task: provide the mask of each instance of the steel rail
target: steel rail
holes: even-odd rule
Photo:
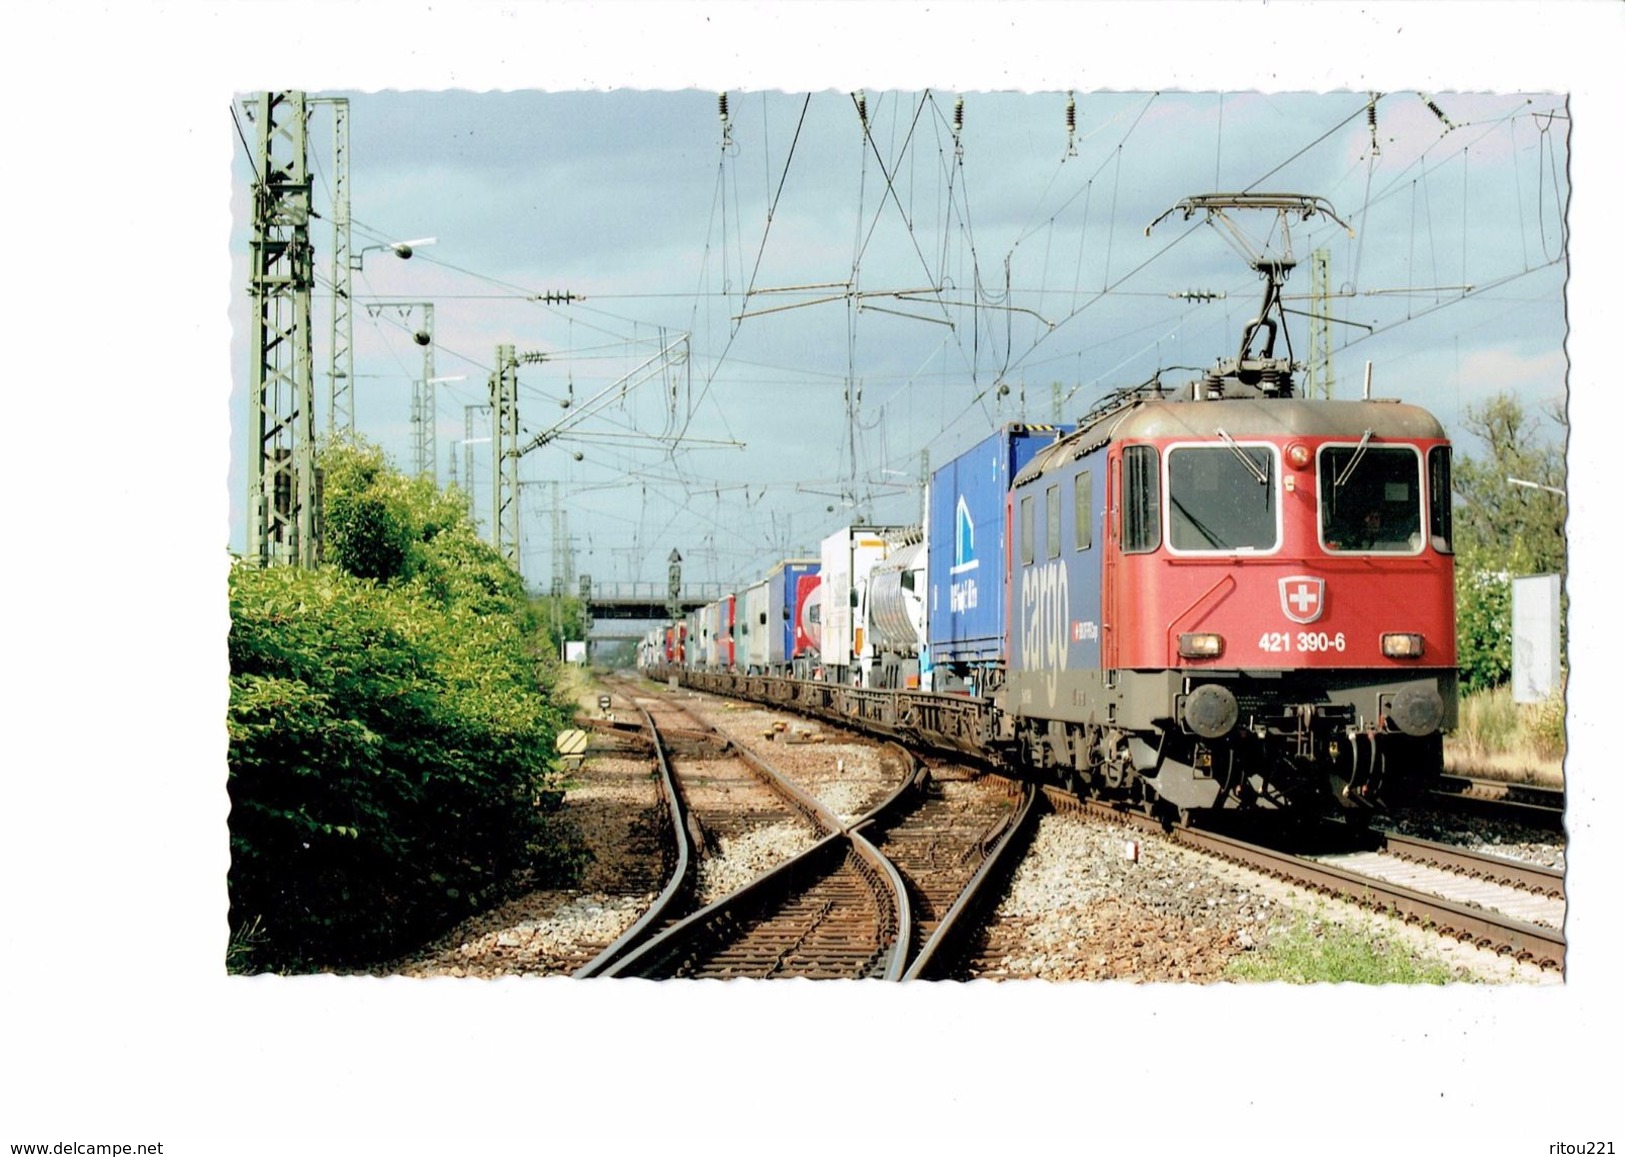
[[[1138,813],[1123,811],[1095,801],[1080,801],[1057,790],[1045,789],[1052,802],[1061,796],[1067,809],[1161,833],[1183,845],[1219,857],[1285,881],[1348,900],[1369,909],[1398,915],[1408,922],[1427,925],[1440,933],[1534,963],[1544,968],[1564,968],[1566,940],[1560,931],[1461,904],[1398,885],[1215,833],[1187,827],[1164,828],[1159,822]]]
[[[981,914],[1004,889],[1036,831],[1036,821],[1041,813],[1038,803],[1040,796],[1036,784],[1026,781],[1020,806],[1008,815],[1003,830],[977,870],[921,949],[903,976],[904,980],[940,980],[946,963],[962,954],[973,927],[973,917]]]
[[[872,847],[844,831],[836,831],[801,853],[655,935],[612,966],[603,974],[609,977],[655,979],[675,977],[707,950],[728,942],[740,921],[751,919],[834,875],[854,852],[870,869],[871,884],[879,898]]]
[[[667,885],[643,915],[597,956],[572,974],[575,978],[589,978],[601,975],[615,961],[629,952],[660,921],[692,884],[694,857],[688,826],[688,810],[671,769],[659,731],[649,713],[633,700],[633,704],[645,720],[656,759],[676,850],[676,863]]]
[[[1168,833],[1178,842],[1289,881],[1353,901],[1373,910],[1396,913],[1408,921],[1429,925],[1442,934],[1531,961],[1543,967],[1563,968],[1566,943],[1562,932],[1437,897],[1384,881],[1213,833],[1178,827]]]
[[[605,976],[655,978],[674,975],[698,956],[706,943],[721,944],[745,913],[759,914],[823,882],[839,870],[849,854],[856,857],[863,875],[870,880],[877,902],[884,909],[884,893],[890,892],[891,935],[888,944],[886,915],[883,910],[876,935],[881,946],[881,979],[899,981],[907,965],[914,923],[907,888],[897,867],[857,829],[901,807],[921,791],[929,773],[904,749],[896,748],[904,755],[909,772],[895,791],[863,817],[846,826],[821,803],[749,749],[735,744],[734,753],[757,769],[828,835],[813,846],[650,938],[606,971]]]
[[[1380,849],[1403,860],[1435,867],[1566,901],[1564,872],[1546,866],[1523,862],[1412,837],[1383,832],[1374,833],[1381,845]]]
[[[1447,774],[1441,777],[1438,785],[1429,792],[1429,800],[1439,806],[1471,811],[1483,815],[1513,818],[1539,827],[1563,829],[1566,797],[1564,789]]]

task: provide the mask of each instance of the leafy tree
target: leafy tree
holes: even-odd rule
[[[1566,473],[1562,447],[1541,437],[1533,420],[1515,397],[1504,393],[1466,412],[1466,427],[1484,446],[1488,454],[1478,458],[1457,457],[1454,472],[1458,662],[1465,690],[1476,691],[1504,683],[1511,675],[1511,579],[1515,576],[1566,572],[1566,500],[1562,492]],[[1558,410],[1549,415],[1562,427],[1564,415]],[[1538,485],[1531,487],[1508,481],[1510,477]]]
[[[430,479],[408,478],[390,467],[381,449],[361,442],[337,441],[323,448],[319,462],[323,477],[324,552],[327,559],[357,577],[384,580],[411,576],[425,563],[423,548],[445,530],[466,524],[464,498],[457,490],[439,491]]]
[[[1566,501],[1561,492],[1565,484],[1564,448],[1543,438],[1517,398],[1502,393],[1480,407],[1469,407],[1464,421],[1468,431],[1486,446],[1487,456],[1456,461],[1453,484],[1459,498],[1455,513],[1456,539],[1469,548],[1482,548],[1488,558],[1501,557],[1509,565],[1516,556],[1523,569],[1516,573],[1563,573],[1566,568]],[[1507,481],[1511,477],[1537,485],[1530,487]],[[1561,421],[1561,413],[1551,415]]]

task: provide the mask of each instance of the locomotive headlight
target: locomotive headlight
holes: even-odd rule
[[[1299,470],[1306,468],[1311,459],[1311,453],[1308,447],[1301,443],[1293,443],[1286,449],[1286,458],[1289,465],[1293,468]]]
[[[1403,659],[1422,657],[1424,650],[1424,639],[1420,633],[1384,633],[1381,638],[1381,651],[1386,657]]]
[[[1185,658],[1214,658],[1222,655],[1224,643],[1223,636],[1216,633],[1187,633],[1179,636],[1179,654]]]

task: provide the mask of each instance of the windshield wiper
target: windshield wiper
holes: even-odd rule
[[[1216,433],[1220,436],[1235,455],[1252,474],[1260,484],[1268,484],[1268,477],[1265,471],[1253,460],[1246,453],[1225,430],[1216,427]],[[1371,432],[1367,431],[1368,438]]]
[[[1364,432],[1361,440],[1354,454],[1345,468],[1334,481],[1334,490],[1342,487],[1361,460],[1372,437],[1373,431],[1368,428]]]

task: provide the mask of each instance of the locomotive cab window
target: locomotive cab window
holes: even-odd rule
[[[1121,534],[1121,549],[1127,553],[1142,553],[1156,550],[1160,542],[1160,493],[1157,450],[1152,446],[1132,445],[1125,448],[1122,453]]]
[[[1429,451],[1429,530],[1434,549],[1444,553],[1453,553],[1451,497],[1451,449],[1447,446],[1436,446]]]
[[[1376,446],[1364,440],[1357,444],[1323,446],[1320,451],[1319,471],[1320,533],[1325,550],[1335,552],[1418,553],[1422,544],[1422,498],[1420,454],[1412,446]]]
[[[1266,445],[1242,445],[1229,440],[1216,444],[1175,446],[1168,451],[1168,515],[1170,549],[1179,552],[1272,551],[1279,543],[1278,495],[1279,477],[1273,447]]]

